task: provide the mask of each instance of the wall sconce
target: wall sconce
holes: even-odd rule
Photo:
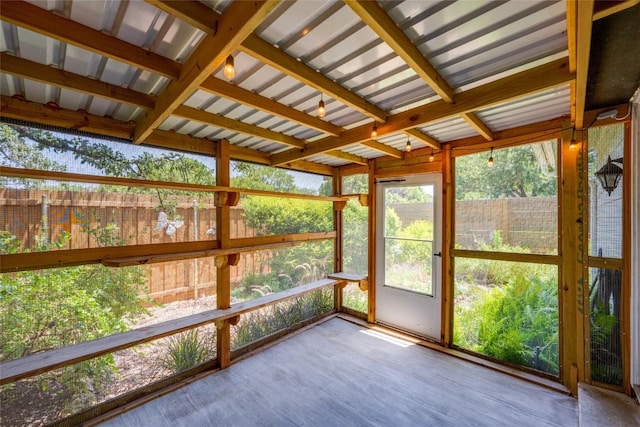
[[[622,164],[623,158],[612,160],[610,156],[608,156],[607,163],[598,170],[595,175],[601,184],[603,188],[608,194],[610,196],[617,186],[622,177],[623,169],[615,163],[619,163]]]
[[[432,147],[431,152],[429,156],[429,162],[433,162],[434,160],[434,150]]]

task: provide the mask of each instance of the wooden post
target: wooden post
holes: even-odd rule
[[[453,339],[453,305],[454,287],[453,262],[452,251],[455,238],[454,234],[455,208],[454,179],[454,163],[455,161],[451,155],[451,149],[449,145],[446,145],[442,154],[443,182],[442,194],[443,212],[441,220],[443,229],[442,238],[442,270],[441,279],[442,283],[441,320],[441,341],[446,348],[451,346]]]
[[[342,211],[344,207],[344,202],[333,202],[333,212],[334,230],[336,234],[334,249],[334,272],[343,272],[343,229],[342,225],[343,216]],[[334,168],[332,179],[332,191],[334,196],[341,195],[342,193],[342,177],[339,168]],[[339,311],[342,309],[343,286],[336,285],[334,288],[334,308]]]
[[[376,309],[376,219],[377,215],[376,202],[376,192],[374,175],[375,169],[375,159],[369,160],[368,177],[369,182],[368,188],[369,194],[368,225],[368,276],[369,280],[368,293],[368,313],[367,320],[371,323],[375,323],[376,319],[375,313]]]
[[[584,304],[584,297],[586,288],[582,270],[583,262],[582,248],[583,242],[583,217],[581,209],[583,194],[578,193],[584,190],[579,178],[578,173],[583,166],[583,152],[585,148],[582,139],[583,132],[574,132],[570,121],[565,121],[563,125],[563,131],[560,150],[561,162],[559,174],[561,185],[559,213],[560,213],[560,251],[561,255],[559,304],[560,302],[559,325],[561,345],[560,364],[560,373],[563,384],[570,388],[573,395],[577,394],[576,385],[576,376],[578,381],[584,380],[585,375],[583,326],[583,317],[586,312]],[[571,150],[569,145],[574,137],[579,148]]]
[[[230,275],[230,265],[225,258],[225,262],[216,262],[217,273],[216,294],[217,309],[225,309],[230,308],[231,304]],[[230,207],[227,202],[227,197],[217,197],[216,210],[216,225],[219,248],[230,248]],[[221,186],[230,186],[230,169],[229,142],[226,140],[222,140],[217,144],[216,161],[216,185]],[[230,325],[228,321],[224,321],[217,324],[217,355],[220,368],[225,368],[229,366],[230,362]]]
[[[623,240],[622,255],[623,259],[622,276],[622,297],[620,317],[621,325],[621,337],[623,361],[623,382],[624,392],[631,397],[631,282],[631,258],[632,254],[631,221],[632,175],[631,167],[632,163],[628,160],[623,170],[623,216],[622,220]],[[632,146],[631,123],[627,121],[624,125],[624,148],[623,155],[625,159],[632,159],[631,144]],[[638,189],[635,189],[637,195]]]

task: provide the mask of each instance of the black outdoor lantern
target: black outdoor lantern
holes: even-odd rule
[[[607,163],[596,172],[595,171],[595,175],[600,182],[603,188],[608,193],[609,197],[613,191],[617,186],[622,176],[623,169],[614,163],[618,163],[622,164],[622,158],[612,160],[610,156],[608,157]]]

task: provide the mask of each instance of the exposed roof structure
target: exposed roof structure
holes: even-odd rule
[[[571,83],[577,75],[577,99],[586,92],[586,66],[580,80],[580,44],[590,40],[575,28],[580,24],[580,4],[541,1],[441,2],[412,1],[356,2],[296,1],[235,2],[210,0],[206,1],[134,1],[86,2],[82,1],[2,2],[2,115],[9,118],[42,117],[43,122],[101,133],[142,143],[192,149],[211,140],[227,138],[235,149],[233,156],[276,166],[281,165],[327,173],[329,167],[360,163],[382,156],[402,157],[408,138],[414,148],[429,147],[440,148],[442,143],[471,138],[493,139],[496,132],[571,115]],[[235,76],[230,80],[223,75],[223,65],[230,54],[235,59]],[[320,119],[315,114],[320,100],[325,103],[327,115]],[[586,107],[578,102],[578,120]],[[638,5],[622,11],[637,14]],[[370,138],[375,123],[379,137]]]

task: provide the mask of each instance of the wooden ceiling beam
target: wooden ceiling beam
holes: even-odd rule
[[[494,138],[493,131],[473,112],[461,113],[461,117],[482,136],[488,141],[492,141]]]
[[[208,92],[260,110],[265,112],[285,119],[330,135],[336,136],[341,133],[342,128],[331,123],[310,115],[298,110],[235,85],[213,77],[210,77],[201,84],[201,89]]]
[[[403,158],[403,151],[399,150],[387,145],[374,140],[370,140],[359,143],[362,145],[370,148],[395,158]]]
[[[455,99],[455,91],[446,81],[426,58],[419,49],[412,41],[377,2],[358,0],[349,0],[345,3],[400,57],[447,103],[452,103]],[[472,112],[462,113],[462,118],[488,140],[492,140],[492,131]],[[430,141],[426,144],[435,148],[441,148]],[[420,135],[413,135],[419,139]]]
[[[255,35],[251,35],[238,47],[244,52],[266,64],[296,79],[326,95],[339,101],[364,114],[379,121],[385,122],[388,113],[354,93],[298,60]]]
[[[453,102],[455,98],[455,93],[445,80],[424,56],[421,52],[406,35],[403,31],[377,2],[365,0],[349,0],[344,2],[390,47],[444,100],[449,103]]]
[[[243,122],[239,120],[232,119],[216,114],[183,105],[181,105],[174,109],[172,115],[229,130],[284,144],[291,147],[302,148],[305,146],[305,141],[285,134]]]
[[[109,35],[53,13],[24,1],[8,1],[2,3],[2,20],[38,33],[76,46],[105,57],[169,78],[176,79],[180,73],[180,64],[172,60],[116,38]]]
[[[325,153],[324,154],[354,163],[364,165],[368,164],[368,160],[362,157],[349,153],[337,150],[332,150]]]
[[[594,0],[582,0],[577,3],[577,37],[576,50],[577,54],[576,67],[575,97],[576,101],[575,128],[580,130],[584,128],[584,116],[586,105],[586,97],[590,52],[593,21]]]
[[[4,53],[0,53],[0,67],[3,72],[31,80],[75,91],[92,96],[97,96],[115,102],[120,102],[149,109],[153,108],[155,103],[155,97],[150,95],[83,76],[18,57]]]
[[[107,117],[97,116],[81,111],[74,111],[61,108],[55,105],[49,104],[46,105],[38,103],[26,101],[18,97],[9,97],[1,95],[0,116],[13,119],[32,122],[64,128],[83,131],[117,138],[130,139],[134,128],[135,124],[131,122],[124,122]]]
[[[525,125],[501,131],[494,132],[495,139],[490,142],[479,136],[451,141],[448,144],[451,149],[454,156],[468,154],[483,149],[488,149],[492,146],[496,148],[504,146],[510,146],[517,142],[530,143],[540,142],[546,140],[558,138],[562,131],[562,126],[567,117],[559,117],[554,119]]]
[[[174,110],[190,97],[195,90],[218,68],[246,37],[252,32],[277,4],[279,0],[256,1],[251,2],[237,1],[230,4],[216,22],[211,24],[217,28],[217,32],[207,34],[188,58],[182,68],[178,80],[172,81],[157,99],[155,108],[147,112],[138,121],[134,133],[133,142],[137,144],[141,142],[157,127],[172,114]]]
[[[600,0],[594,3],[594,9],[593,20],[595,21],[606,17],[611,15],[622,11],[626,9],[640,4],[640,0],[606,1]]]
[[[424,133],[417,129],[408,129],[403,132],[410,136],[423,142],[430,147],[437,149],[442,149],[442,144],[434,138]]]
[[[383,136],[414,128],[432,122],[467,112],[473,111],[508,101],[512,99],[529,95],[568,83],[574,79],[574,75],[568,71],[568,61],[566,57],[531,69],[520,72],[458,94],[455,104],[447,104],[443,99],[390,116],[387,122],[378,126],[378,135]],[[370,125],[366,124],[343,132],[340,137],[327,137],[309,144],[303,149],[293,149],[272,155],[271,165],[277,165],[281,163],[302,159],[323,152],[366,141],[370,139]]]

